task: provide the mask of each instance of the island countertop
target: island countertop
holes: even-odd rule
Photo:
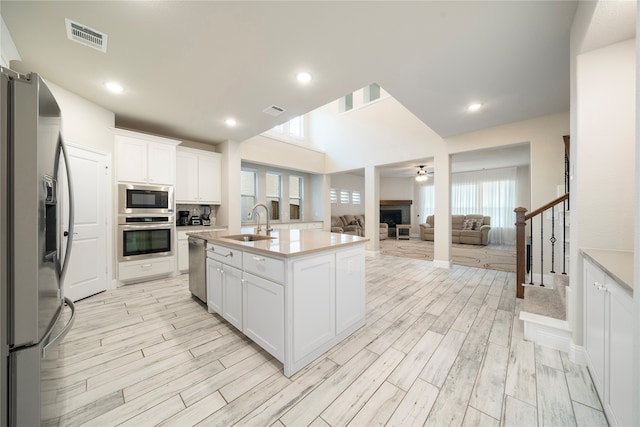
[[[214,231],[187,233],[188,236],[227,246],[263,254],[289,258],[341,247],[366,243],[368,238],[338,233],[334,233],[318,230],[274,229],[269,236],[273,239],[246,242],[228,239],[223,236],[239,234],[255,234],[255,228],[242,228],[240,233],[235,233],[228,231]],[[260,234],[265,235],[262,231]]]

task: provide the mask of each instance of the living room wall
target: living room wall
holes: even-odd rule
[[[349,214],[354,215],[360,215],[364,214],[365,208],[365,193],[364,176],[348,173],[343,174],[335,174],[330,176],[331,188],[335,188],[338,193],[338,203],[331,204],[331,216],[337,216]],[[345,204],[340,203],[340,190],[354,191],[359,191],[361,196],[361,203],[358,205],[354,205],[353,203]]]

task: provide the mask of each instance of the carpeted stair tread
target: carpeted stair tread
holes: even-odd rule
[[[524,305],[523,311],[562,320],[566,320],[566,299],[565,284],[561,282],[556,282],[556,289],[531,286],[525,286]]]

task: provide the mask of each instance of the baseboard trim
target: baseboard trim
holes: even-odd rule
[[[365,250],[365,256],[367,256],[376,257],[380,255],[380,251],[378,250]]]
[[[568,353],[570,361],[583,366],[587,366],[587,359],[585,347],[577,345],[572,342],[569,353]]]
[[[569,323],[567,321],[555,319],[548,317],[522,311],[519,318],[524,321],[524,337],[528,340],[540,345],[557,350],[569,353],[572,345],[571,330]]]
[[[451,261],[433,260],[434,267],[439,268],[451,269],[451,265],[452,265]]]

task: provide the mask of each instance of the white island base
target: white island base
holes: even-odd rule
[[[367,239],[318,231],[282,230],[270,244],[259,242],[231,243],[222,238],[210,239],[196,235],[207,240],[207,309],[218,314],[284,364],[284,375],[289,377],[304,367],[365,324],[365,256],[364,244]],[[320,247],[298,242],[299,251],[291,253],[297,238],[305,242],[310,238],[320,238],[334,242]],[[288,250],[278,251],[286,246]]]

